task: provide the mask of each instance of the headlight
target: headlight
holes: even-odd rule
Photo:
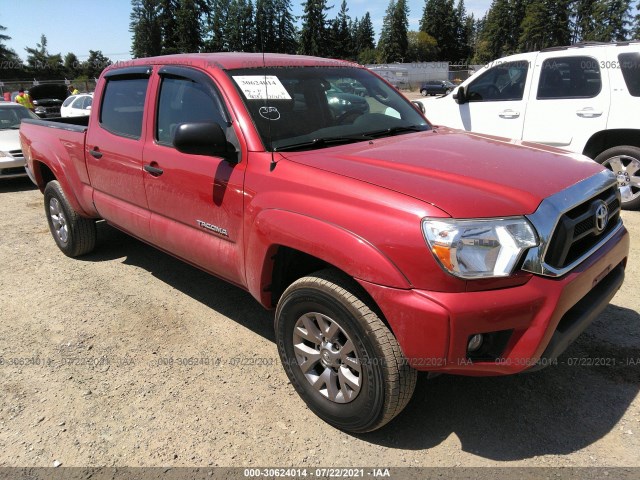
[[[510,276],[524,250],[538,245],[538,238],[533,228],[526,219],[519,217],[512,218],[483,220],[423,219],[422,230],[434,256],[445,270],[456,276],[467,279]]]

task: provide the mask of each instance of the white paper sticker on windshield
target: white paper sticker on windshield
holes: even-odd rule
[[[233,76],[234,81],[238,84],[245,96],[249,100],[290,100],[291,98],[288,92],[276,76],[253,75],[249,76]]]

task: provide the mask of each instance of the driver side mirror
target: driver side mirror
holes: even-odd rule
[[[173,142],[176,149],[182,153],[222,157],[228,160],[237,162],[237,154],[232,145],[228,142],[225,134],[221,126],[217,123],[186,123],[180,124],[176,130]]]
[[[467,102],[466,92],[464,86],[459,86],[452,96],[454,100],[455,100],[457,104],[463,104]]]

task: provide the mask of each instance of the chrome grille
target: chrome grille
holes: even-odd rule
[[[544,260],[546,264],[558,269],[564,268],[574,262],[587,252],[612,230],[617,225],[620,213],[620,194],[618,188],[613,186],[568,211],[561,216],[550,241]],[[603,202],[607,205],[608,219],[604,228],[599,230],[596,220],[596,210]]]
[[[522,264],[522,270],[545,276],[558,277],[567,273],[593,254],[623,228],[622,220],[620,214],[621,203],[615,175],[608,169],[601,172],[578,183],[543,200],[536,211],[526,217],[536,229],[540,242],[538,246],[528,250]],[[604,205],[608,206],[608,220],[599,230],[595,212]]]

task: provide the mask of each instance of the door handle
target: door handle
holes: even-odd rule
[[[507,109],[499,113],[500,118],[509,119],[517,118],[520,116],[520,112],[509,109]]]
[[[585,108],[577,111],[576,113],[579,117],[586,118],[595,118],[601,116],[603,112],[601,111],[597,111],[590,107]]]
[[[146,165],[142,168],[145,168],[143,169],[152,175],[152,176],[157,177],[163,174],[163,169],[155,167],[151,165]]]
[[[89,152],[94,158],[98,159],[102,158],[103,154],[99,151],[98,147],[94,147],[94,149],[89,150]]]

